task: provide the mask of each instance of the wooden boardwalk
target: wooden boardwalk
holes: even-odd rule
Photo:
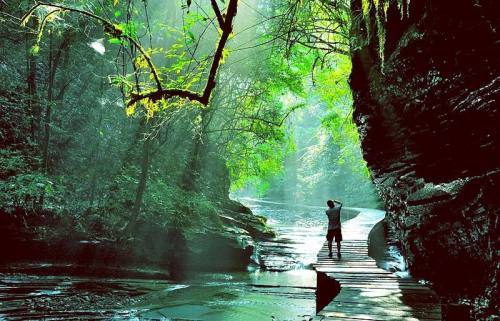
[[[342,245],[342,257],[339,261],[336,256],[336,243],[333,244],[333,258],[328,258],[328,250],[326,241],[319,253],[314,267],[318,274],[318,281],[322,272],[328,276],[328,280],[333,279],[340,283],[340,293],[318,313],[314,320],[331,321],[329,320],[356,321],[390,320],[394,321],[441,320],[441,307],[439,299],[434,291],[411,278],[400,278],[394,274],[377,267],[375,260],[368,256],[368,235],[373,226],[383,218],[385,211],[367,210],[361,212],[357,217],[342,224],[343,240]],[[317,293],[325,291],[324,287],[332,286],[318,283]]]

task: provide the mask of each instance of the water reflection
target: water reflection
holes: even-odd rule
[[[322,208],[301,207],[292,207],[285,209],[278,204],[247,202],[255,213],[266,216],[270,225],[278,232],[278,237],[274,240],[259,243],[255,259],[258,263],[246,272],[232,273],[202,273],[178,283],[153,280],[143,280],[17,275],[0,275],[0,320],[42,319],[61,320],[73,319],[102,320],[168,320],[181,319],[186,320],[229,321],[302,320],[304,315],[313,315],[315,311],[315,293],[316,277],[315,272],[309,269],[323,241],[323,216]]]
[[[300,207],[296,206],[285,208],[283,204],[245,199],[244,203],[251,208],[254,213],[267,217],[268,223],[277,233],[277,239],[258,243],[254,259],[259,264],[245,273],[215,274],[201,274],[189,280],[190,286],[161,296],[154,294],[154,299],[145,295],[143,302],[148,302],[148,311],[140,314],[142,319],[181,319],[215,321],[303,320],[305,315],[313,316],[315,311],[315,299],[316,273],[310,269],[310,265],[316,261],[316,256],[324,241],[324,217],[322,207]]]

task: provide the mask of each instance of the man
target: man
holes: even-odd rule
[[[327,238],[328,244],[329,253],[329,257],[332,257],[332,242],[334,238],[337,245],[337,256],[340,260],[341,256],[340,252],[341,248],[342,235],[341,231],[340,212],[342,207],[342,203],[336,200],[334,201],[328,199],[327,204],[329,208],[325,211],[328,218],[328,230],[326,238]],[[340,206],[336,206],[335,204],[336,203]]]

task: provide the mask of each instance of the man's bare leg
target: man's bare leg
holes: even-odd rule
[[[332,241],[328,241],[329,256],[330,257],[332,257]]]
[[[341,242],[339,242],[341,241],[337,242],[337,256],[340,260],[341,256]],[[331,246],[330,248],[330,254],[331,252]]]

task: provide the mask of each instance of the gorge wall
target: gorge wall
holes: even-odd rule
[[[364,155],[380,194],[387,207],[387,219],[391,234],[399,243],[413,275],[430,280],[449,307],[458,305],[473,320],[497,320],[499,308],[498,277],[498,234],[500,195],[500,112],[497,104],[500,94],[499,60],[500,54],[497,30],[499,25],[498,4],[492,0],[424,1],[373,1],[368,13],[366,9],[367,0],[353,0],[352,52],[353,67],[350,81],[354,97],[354,118],[360,133]]]

